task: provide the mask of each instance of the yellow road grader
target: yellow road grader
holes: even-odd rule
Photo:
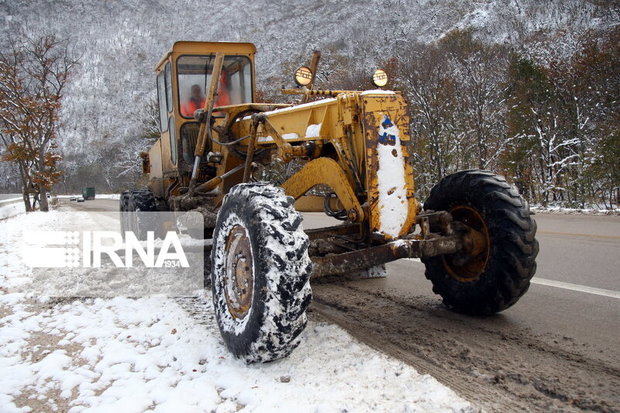
[[[232,353],[247,362],[265,362],[286,356],[299,344],[299,336],[306,324],[306,310],[311,300],[311,278],[362,273],[373,276],[385,263],[403,258],[420,257],[426,267],[426,276],[449,309],[472,315],[489,315],[510,307],[526,292],[536,268],[536,226],[526,202],[505,179],[487,171],[467,170],[444,177],[433,189],[423,206],[415,197],[410,124],[407,104],[400,93],[380,89],[363,91],[319,90],[312,88],[318,56],[294,73],[299,87],[282,92],[299,95],[299,104],[255,103],[255,45],[247,43],[177,42],[156,66],[161,136],[143,157],[143,170],[149,177],[148,189],[125,191],[121,197],[121,211],[199,211],[204,218],[204,233],[212,242],[206,273],[210,278],[216,317],[224,341]],[[338,225],[303,231],[301,211],[320,211],[340,221]],[[385,86],[386,74],[378,70],[373,77],[378,87]],[[288,165],[288,173],[270,174],[273,165]]]

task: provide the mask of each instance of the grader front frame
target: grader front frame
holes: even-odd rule
[[[538,245],[535,239],[536,226],[522,197],[504,179],[486,171],[464,171],[444,178],[432,191],[422,210],[415,197],[409,109],[401,93],[383,90],[353,91],[323,91],[301,88],[286,93],[297,93],[304,97],[323,96],[320,100],[299,104],[255,103],[254,45],[230,43],[177,42],[157,66],[162,136],[143,158],[144,171],[150,175],[149,191],[128,191],[123,195],[125,211],[128,205],[151,205],[151,209],[180,211],[195,210],[204,214],[205,234],[213,238],[210,273],[216,316],[224,340],[233,354],[250,362],[271,360],[288,355],[295,347],[306,322],[305,311],[311,300],[309,278],[363,271],[400,258],[421,257],[427,267],[426,274],[448,307],[468,314],[491,314],[511,306],[527,289],[534,272]],[[321,211],[344,222],[340,225],[303,231],[301,211]],[[265,168],[275,163],[294,164],[298,169],[279,184],[259,182]],[[192,115],[187,114],[185,100],[196,98],[198,88],[207,92]],[[311,67],[302,72],[312,85],[313,75]],[[322,198],[308,192],[317,187],[322,189]],[[223,95],[227,104],[221,105]]]

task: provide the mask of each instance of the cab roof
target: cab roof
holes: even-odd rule
[[[252,43],[222,42],[179,41],[176,41],[173,45],[158,63],[156,66],[156,70],[158,69],[167,61],[171,54],[181,55],[182,54],[202,55],[223,52],[227,54],[242,55],[252,55],[256,53],[256,46]]]

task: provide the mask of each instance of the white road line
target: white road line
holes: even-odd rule
[[[620,292],[610,290],[591,287],[575,284],[552,280],[545,279],[534,277],[531,281],[531,283],[565,289],[575,291],[598,295],[607,297],[620,299]]]
[[[553,287],[579,292],[583,292],[596,295],[613,298],[620,299],[620,292],[611,290],[597,288],[581,285],[546,279],[535,277],[531,280],[531,284],[535,284]],[[414,258],[410,258],[405,260],[422,264],[420,259]]]

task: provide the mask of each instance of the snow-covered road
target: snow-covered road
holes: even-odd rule
[[[288,358],[267,364],[247,366],[230,355],[222,343],[213,313],[210,295],[199,291],[194,298],[176,299],[157,296],[132,299],[124,297],[76,299],[43,297],[28,293],[9,293],[14,287],[31,283],[32,270],[20,261],[20,228],[46,228],[54,222],[54,212],[23,214],[0,221],[0,411],[5,412],[49,411],[186,412],[271,412],[275,411],[316,412],[364,411],[407,412],[469,412],[478,410],[430,376],[418,374],[413,368],[361,344],[337,326],[312,320],[303,334],[301,344]]]

